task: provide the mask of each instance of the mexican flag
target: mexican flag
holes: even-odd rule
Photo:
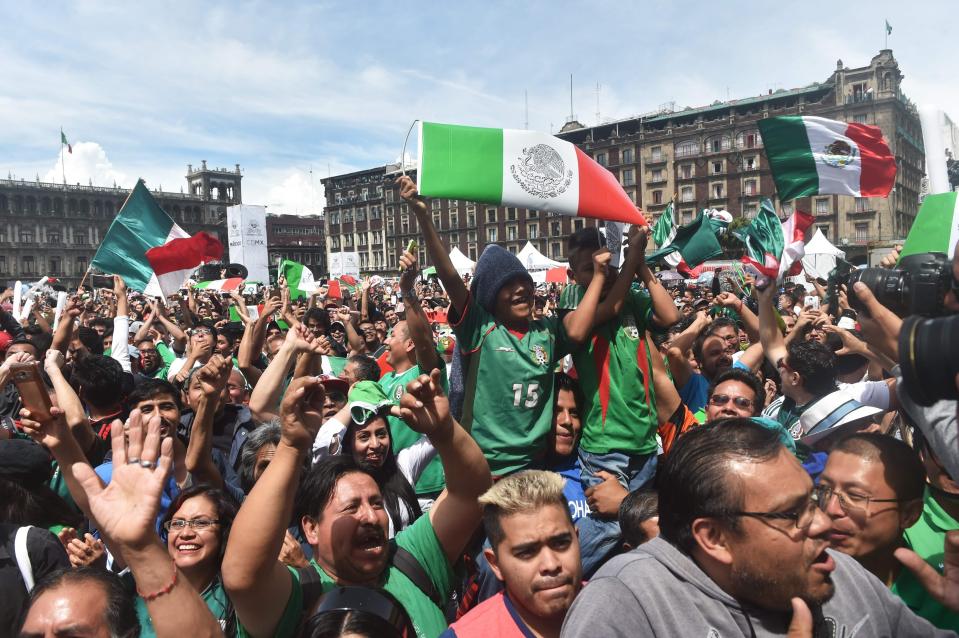
[[[678,270],[684,270],[684,261],[686,269],[693,268],[712,258],[722,254],[722,248],[718,240],[715,228],[703,210],[690,225],[672,228],[663,243],[657,242],[660,248],[647,256],[646,260],[650,263],[661,261],[671,265],[677,252],[681,259],[676,266]],[[662,217],[668,217],[667,223],[672,224],[671,214],[667,216],[665,211],[657,225],[662,222]],[[671,213],[671,207],[667,207],[667,211]],[[656,232],[654,228],[654,241]]]
[[[214,237],[203,231],[192,237],[181,228],[160,208],[141,180],[136,184],[111,225],[91,263],[91,267],[95,267],[106,273],[120,275],[128,287],[152,296],[167,296],[177,291],[195,268],[204,262],[221,259],[223,252],[222,244]]]
[[[801,259],[804,255],[805,243],[813,236],[810,230],[815,220],[810,214],[797,211],[788,219],[781,222],[771,201],[767,198],[762,201],[760,211],[750,224],[734,234],[746,245],[746,255],[741,258],[742,262],[753,267],[762,274],[772,278],[799,275],[802,271]]]
[[[678,228],[674,221],[673,212],[673,204],[670,202],[655,224],[652,230],[652,238],[656,246],[661,249],[670,244],[675,238]],[[664,255],[663,260],[666,264],[674,268],[678,268],[682,261],[682,256],[677,252],[672,252]]]
[[[616,177],[571,143],[550,135],[530,131],[473,127],[423,122],[420,127],[418,175],[420,194],[424,196],[468,200],[498,205],[513,206],[574,216],[594,218],[640,225],[646,225],[644,217],[622,187]]]
[[[196,289],[201,289],[224,292],[230,292],[238,290],[243,287],[245,281],[241,278],[227,278],[229,279],[212,280],[197,283],[194,287]]]
[[[959,192],[950,192],[938,194],[927,195],[923,200],[918,214],[908,234],[900,257],[929,252],[944,253],[952,260],[959,238]]]
[[[299,299],[304,297],[316,290],[317,286],[312,273],[307,267],[300,263],[283,259],[279,268],[279,275],[284,278],[290,291],[291,299]]]
[[[66,146],[68,151],[68,153],[72,154],[72,146],[68,141],[62,129],[61,130],[61,146]]]
[[[818,194],[836,194],[863,197],[887,197],[895,182],[896,170],[895,160],[878,127],[857,123],[848,123],[811,116],[782,116],[760,120],[758,124],[780,200],[787,201],[800,197]]]

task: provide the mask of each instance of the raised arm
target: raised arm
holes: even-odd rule
[[[759,291],[758,297],[760,314],[759,321],[760,338],[766,358],[773,366],[777,366],[779,362],[786,357],[787,351],[783,336],[779,329],[773,306],[773,301],[776,290],[775,285],[770,285],[765,290]]]
[[[187,336],[183,329],[175,322],[170,319],[166,314],[166,310],[165,305],[161,299],[154,302],[154,310],[156,314],[156,318],[167,330],[174,342],[184,346],[187,340]]]
[[[608,266],[611,259],[611,253],[607,248],[603,247],[593,253],[592,257],[594,273],[586,292],[575,310],[568,312],[563,318],[563,326],[569,340],[575,344],[583,344],[589,339],[594,327],[600,321],[597,306],[606,279]]]
[[[304,352],[312,351],[316,346],[311,334],[301,325],[288,331],[283,344],[261,376],[250,397],[249,407],[254,416],[258,421],[266,422],[277,416],[282,392],[282,385],[294,362],[297,355]]]
[[[277,558],[283,545],[286,529],[293,513],[294,497],[304,463],[320,425],[324,394],[321,382],[315,378],[302,378],[292,381],[281,406],[281,440],[271,461],[245,500],[234,521],[221,570],[223,581],[239,619],[250,635],[257,638],[272,636],[285,609],[292,588],[292,574]]]
[[[186,467],[193,477],[195,482],[208,482],[219,488],[223,488],[223,478],[212,458],[213,440],[213,421],[221,394],[227,383],[232,367],[232,361],[215,353],[209,362],[196,372],[191,382],[198,385],[201,392],[197,405],[186,451]]]
[[[465,312],[468,296],[468,291],[460,276],[455,269],[444,245],[432,223],[429,211],[424,200],[418,196],[416,185],[407,175],[398,179],[401,197],[406,201],[415,214],[423,232],[428,250],[439,277],[443,284],[451,303],[458,313]]]
[[[722,307],[730,309],[736,312],[740,317],[747,335],[752,343],[756,343],[760,340],[759,331],[759,319],[742,300],[729,292],[722,292],[716,298],[715,302]]]
[[[430,375],[422,375],[408,384],[399,406],[393,408],[394,415],[399,416],[415,431],[427,435],[440,457],[446,477],[446,487],[429,511],[430,522],[450,564],[457,561],[480,521],[481,512],[476,499],[493,484],[488,464],[476,442],[451,416],[448,398],[443,394],[439,370],[433,370]]]
[[[350,348],[356,353],[364,353],[367,351],[364,339],[357,331],[353,323],[353,315],[351,310],[346,306],[342,306],[336,310],[336,314],[337,320],[343,323]]]
[[[116,313],[113,320],[114,329],[113,334],[113,342],[111,350],[111,358],[119,362],[125,372],[132,372],[132,368],[129,353],[129,324],[127,291],[125,283],[120,276],[114,275],[114,296],[116,300]]]
[[[58,350],[65,356],[73,335],[75,321],[82,311],[82,301],[75,296],[68,299],[66,303],[59,323],[53,337],[50,349]]]
[[[428,373],[440,366],[440,359],[436,350],[430,325],[415,291],[415,284],[419,269],[416,256],[409,252],[404,252],[400,257],[400,266],[402,273],[400,280],[400,289],[406,308],[406,319],[409,335],[414,343],[416,355],[416,361],[421,371]]]
[[[44,362],[44,370],[50,379],[57,397],[57,403],[62,411],[69,428],[85,456],[91,453],[97,438],[89,424],[89,420],[86,414],[81,401],[76,392],[64,376],[61,369],[64,363],[64,357],[58,350],[47,350]]]

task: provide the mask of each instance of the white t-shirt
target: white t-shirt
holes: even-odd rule
[[[863,381],[849,384],[843,383],[838,383],[837,385],[840,391],[863,404],[883,410],[889,410],[890,406],[890,392],[888,384],[884,379],[879,381]]]

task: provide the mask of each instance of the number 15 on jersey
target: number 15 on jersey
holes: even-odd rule
[[[525,386],[521,383],[513,384],[512,388],[514,393],[514,407],[520,407],[521,405],[526,408],[533,408],[537,406],[539,398],[539,382],[529,383],[524,394],[523,390]]]

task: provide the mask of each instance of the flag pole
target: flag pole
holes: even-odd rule
[[[62,125],[60,131],[61,134],[60,147],[61,165],[63,182],[64,186],[66,185],[65,176],[65,166],[63,152],[63,145],[62,141],[63,137]]]
[[[89,267],[88,267],[83,276],[78,286],[77,291],[78,295],[82,288],[90,272],[91,268]]]

